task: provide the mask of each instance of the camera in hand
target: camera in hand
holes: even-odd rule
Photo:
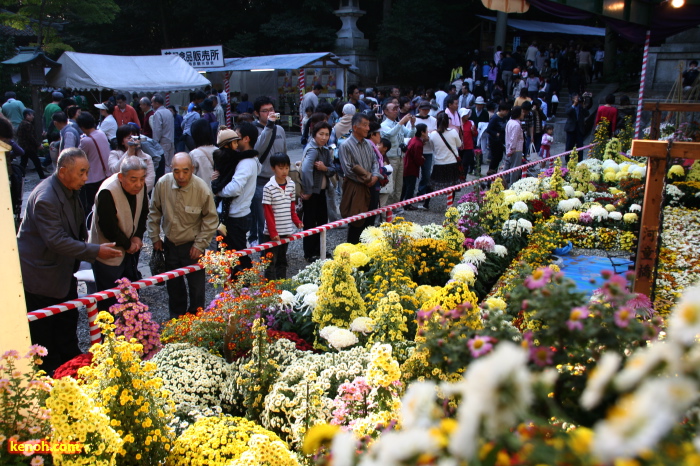
[[[400,145],[399,143],[399,147],[402,153],[404,153],[406,152],[408,147],[407,146],[405,143],[401,143]]]

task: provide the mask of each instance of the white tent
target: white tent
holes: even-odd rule
[[[47,77],[49,86],[56,88],[64,87],[79,90],[99,90],[108,89],[135,92],[166,92],[189,91],[202,88],[211,84],[208,80],[177,55],[137,56],[117,56],[68,52],[64,52],[57,61],[63,65],[51,71]]]

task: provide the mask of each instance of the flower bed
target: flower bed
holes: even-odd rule
[[[553,168],[538,178],[525,178],[506,188],[496,179],[488,191],[468,193],[446,213],[443,224],[417,225],[400,219],[364,230],[360,245],[339,244],[332,258],[312,264],[289,280],[269,282],[263,278],[264,259],[234,282],[227,280],[237,258],[224,250],[209,252],[203,262],[211,280],[222,291],[205,310],[166,323],[160,342],[152,341],[155,329],[135,291],[124,281],[115,314],[100,313],[98,319],[106,340],[60,370],[53,381],[32,370],[25,375],[15,369],[16,353],[5,354],[0,391],[3,414],[34,409],[31,419],[7,415],[0,423],[0,447],[6,442],[35,442],[45,438],[84,445],[79,456],[53,455],[53,462],[64,464],[205,464],[262,465],[510,464],[514,465],[699,464],[694,439],[699,411],[696,336],[700,331],[700,290],[691,288],[664,322],[645,297],[627,290],[627,278],[606,271],[602,287],[589,299],[551,262],[551,252],[571,242],[577,247],[633,251],[636,243],[644,166],[620,155],[615,141],[594,159]],[[671,310],[676,291],[689,285],[697,276],[683,273],[685,268],[699,270],[697,212],[679,208],[695,201],[697,189],[693,168],[671,169],[656,309]],[[39,464],[52,458],[34,455],[18,462]],[[23,402],[18,396],[21,377],[28,379]],[[143,354],[164,345],[149,361]],[[35,360],[43,349],[34,348],[28,357]]]

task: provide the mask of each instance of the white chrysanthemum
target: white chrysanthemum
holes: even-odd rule
[[[692,344],[700,333],[700,286],[694,286],[686,289],[671,314],[668,320],[668,339],[688,346]]]
[[[326,336],[326,340],[328,341],[329,345],[338,350],[357,344],[359,340],[355,334],[349,330],[345,329],[338,328]]]
[[[559,201],[557,206],[558,210],[565,213],[570,211],[573,210],[573,206],[570,200],[566,199],[568,200],[561,200]]]
[[[616,172],[620,170],[620,166],[613,160],[610,159],[608,160],[603,161],[602,166],[603,172],[607,169],[612,169]]]
[[[330,336],[331,334],[340,329],[339,327],[335,326],[326,326],[319,331],[319,336],[327,340]]]
[[[589,169],[592,173],[600,173],[602,170],[602,163],[600,160],[593,158],[589,158],[580,163],[587,165]]]
[[[304,296],[318,291],[319,287],[318,285],[310,283],[306,283],[308,284],[304,284],[297,287],[297,296]]]
[[[608,218],[609,214],[607,210],[604,207],[600,206],[592,206],[588,211],[589,214],[596,220],[603,220]]]
[[[303,299],[303,303],[301,307],[307,309],[311,310],[315,309],[316,306],[318,301],[318,297],[316,292],[306,294]]]
[[[520,228],[526,232],[531,234],[533,226],[531,222],[525,219],[517,219],[517,224],[519,229]]]
[[[444,229],[442,225],[434,224],[436,223],[432,223],[423,226],[423,238],[430,239],[441,239]]]
[[[610,410],[606,418],[595,425],[592,453],[606,463],[610,462],[617,458],[633,458],[645,451],[653,451],[657,444],[682,417],[684,413],[698,397],[698,385],[694,380],[683,376],[672,378],[654,378],[646,380],[637,391],[620,399],[616,407]]]
[[[629,212],[641,212],[642,209],[640,205],[635,203],[636,204],[631,204],[629,207]]]
[[[646,175],[646,166],[632,165],[628,170],[631,176],[638,179],[644,178]]]
[[[540,180],[536,177],[526,177],[528,178],[521,179],[517,181],[511,185],[510,190],[514,192],[519,195],[525,192],[535,193],[538,191],[540,184]]]
[[[572,186],[566,185],[562,187],[564,188],[563,189],[566,195],[566,196],[570,198],[575,196],[575,190]]]
[[[463,262],[478,265],[486,260],[486,256],[484,252],[480,249],[468,249],[463,255]]]
[[[650,346],[638,348],[627,361],[624,367],[617,375],[614,380],[615,387],[621,391],[629,391],[641,382],[645,378],[661,367],[664,367],[667,373],[677,373],[681,371],[679,364],[682,359],[681,349],[676,345],[664,341],[662,342],[655,342]]]
[[[502,245],[496,245],[494,248],[494,253],[500,257],[505,257],[508,253],[508,251],[506,247]]]
[[[289,291],[287,290],[283,290],[280,295],[280,305],[283,307],[288,307],[293,305],[295,301],[295,295]]]
[[[490,353],[472,362],[468,367],[463,380],[455,384],[442,386],[448,394],[460,393],[463,399],[457,411],[458,428],[451,434],[448,448],[453,455],[465,459],[472,459],[478,452],[478,445],[481,438],[488,440],[507,433],[527,410],[533,397],[529,373],[527,369],[528,353],[521,347],[509,342],[502,342]]]
[[[428,428],[432,426],[435,420],[435,408],[436,392],[437,388],[435,383],[431,381],[426,381],[422,382],[416,381],[409,385],[401,402],[401,419],[402,429],[424,428]]]
[[[360,238],[361,243],[370,243],[375,240],[384,238],[384,234],[382,229],[372,226],[365,228],[365,230],[361,233]]]
[[[575,197],[569,200],[570,204],[573,208],[574,209],[578,209],[582,207],[582,205],[581,200]]]
[[[609,213],[609,219],[616,221],[618,221],[622,219],[622,213],[615,211]]]
[[[409,236],[415,239],[420,239],[423,235],[423,230],[422,226],[416,223],[411,223],[409,232]]]
[[[605,352],[596,365],[592,370],[588,378],[585,390],[582,394],[580,401],[581,405],[586,409],[590,410],[598,405],[607,387],[616,373],[620,365],[622,359],[619,354],[612,352]]]
[[[476,279],[476,275],[473,268],[472,264],[461,263],[456,265],[451,272],[451,278],[455,280],[460,282],[465,283],[470,286],[475,284]]]
[[[422,455],[434,456],[438,454],[440,446],[435,436],[430,435],[428,431],[423,429],[411,429],[399,431],[390,431],[382,434],[376,445],[372,445],[371,453],[374,459],[364,458],[361,464],[366,466],[371,465],[395,465],[408,464],[407,462]]]
[[[365,334],[370,333],[374,331],[374,322],[372,318],[366,317],[358,317],[352,322],[350,326],[350,330],[354,332],[359,332]]]
[[[527,204],[524,203],[526,202],[518,201],[513,204],[513,205],[511,209],[512,212],[521,213],[526,213],[528,212],[528,208]]]

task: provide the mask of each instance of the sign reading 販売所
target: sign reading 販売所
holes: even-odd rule
[[[221,44],[214,46],[193,47],[172,49],[161,49],[161,55],[178,55],[183,59],[189,63],[193,68],[224,67],[224,58]]]

